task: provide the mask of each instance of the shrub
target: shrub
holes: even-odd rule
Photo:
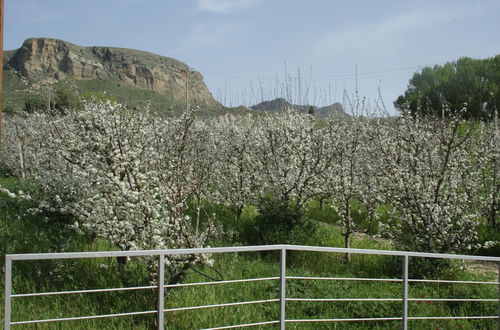
[[[303,212],[292,205],[282,203],[273,197],[265,197],[260,200],[259,205],[259,213],[254,220],[246,223],[242,230],[242,240],[250,244],[299,244],[305,241],[307,237],[314,235],[316,227],[312,222],[307,220]]]

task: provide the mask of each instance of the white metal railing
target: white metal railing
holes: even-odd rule
[[[500,257],[490,257],[463,255],[439,254],[381,250],[336,248],[292,245],[270,245],[266,246],[228,247],[185,249],[95,252],[57,253],[25,254],[9,254],[5,256],[4,329],[9,330],[12,325],[32,324],[78,320],[84,320],[137,315],[156,314],[158,322],[158,329],[164,329],[164,313],[169,312],[268,303],[279,303],[279,319],[244,324],[220,326],[209,329],[227,329],[276,324],[283,330],[287,323],[310,322],[358,322],[381,321],[402,321],[402,329],[408,329],[408,320],[415,320],[482,319],[498,319],[498,326],[500,330]],[[155,256],[159,258],[158,271],[158,285],[152,286],[131,287],[35,293],[12,294],[12,261],[95,258],[112,257],[139,257],[141,256]],[[158,305],[155,310],[49,319],[16,321],[11,321],[11,303],[13,298],[119,291],[142,290],[144,289],[157,289],[158,299]],[[279,276],[257,278],[165,285],[165,255],[187,255],[244,252],[255,252],[257,251],[280,251],[280,265]],[[287,251],[300,251],[398,256],[403,257],[402,278],[391,279],[379,278],[316,277],[286,276],[286,257]],[[164,309],[165,288],[250,282],[279,280],[279,296],[274,299],[221,303],[217,304]],[[286,296],[286,280],[358,281],[370,281],[401,282],[403,288],[401,298],[295,298]],[[499,282],[408,279],[408,273],[409,257],[437,258],[488,261],[499,263]],[[401,316],[388,317],[342,318],[320,319],[286,319],[286,301],[320,302],[384,301],[391,302],[401,302],[402,308]],[[409,283],[413,282],[472,284],[494,285],[499,286],[499,299],[457,298],[409,298],[408,293]],[[498,315],[484,316],[480,315],[472,316],[466,316],[412,317],[408,316],[408,305],[409,301],[491,302],[498,302]]]

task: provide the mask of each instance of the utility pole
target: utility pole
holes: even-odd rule
[[[181,72],[185,73],[185,110],[186,112],[189,111],[189,97],[188,93],[189,89],[189,77],[190,71],[191,71],[189,67],[186,67],[186,69],[182,69]]]
[[[189,70],[190,72],[189,66],[186,70],[185,86],[186,98],[186,112],[189,111],[189,99],[188,95],[189,87]]]
[[[3,147],[3,60],[3,46],[4,24],[4,0],[0,0],[0,163],[2,159]]]

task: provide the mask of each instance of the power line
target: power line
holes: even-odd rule
[[[363,72],[354,73],[348,74],[333,75],[317,76],[313,78],[317,79],[338,78],[354,76],[362,76],[375,74],[388,73],[415,70],[421,68],[421,66],[413,66],[411,67],[407,67],[395,69],[377,71]]]
[[[423,66],[412,66],[408,67],[405,67],[393,69],[376,71],[361,72],[355,73],[337,74],[317,76],[304,76],[304,79],[309,80],[316,80],[336,78],[343,78],[361,76],[365,76],[377,74],[394,73],[396,72],[411,71],[420,69]],[[227,78],[246,80],[278,80],[278,75],[273,77],[267,76],[256,76],[234,75],[214,72],[208,71],[203,71],[203,74],[205,74]]]

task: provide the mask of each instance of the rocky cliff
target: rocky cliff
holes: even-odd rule
[[[35,81],[48,78],[84,80],[115,80],[121,84],[142,89],[152,90],[181,103],[186,103],[186,89],[187,91],[189,104],[212,107],[219,107],[220,105],[211,95],[200,73],[192,70],[184,63],[174,59],[136,50],[106,47],[82,47],[62,40],[43,38],[25,40],[21,48],[5,53],[6,68],[15,70],[30,81]]]

